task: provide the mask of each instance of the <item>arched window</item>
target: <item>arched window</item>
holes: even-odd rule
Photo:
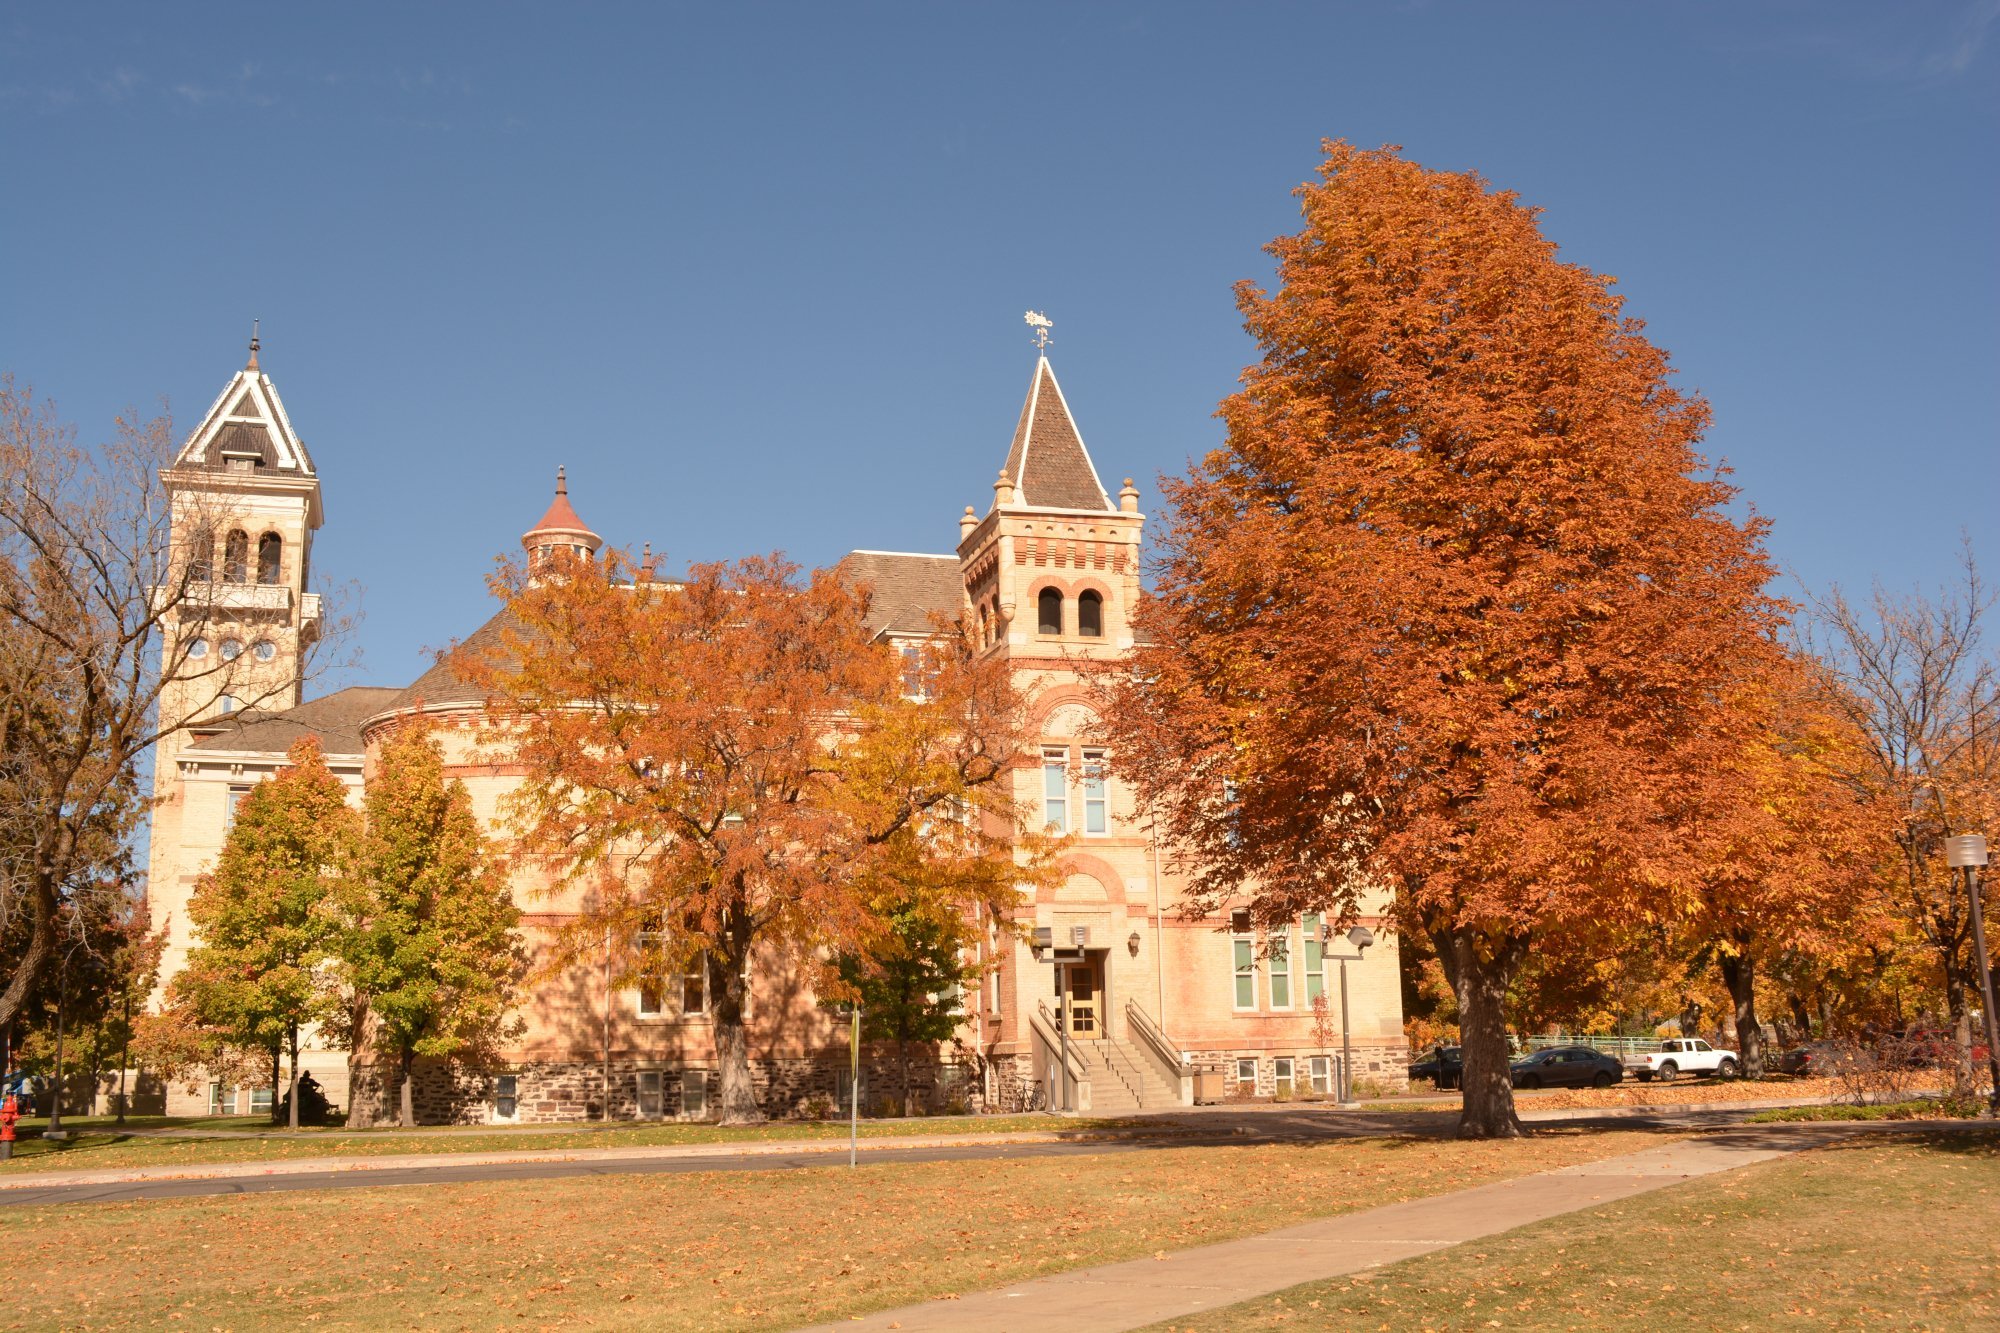
[[[982,649],[992,644],[992,624],[990,612],[986,608],[982,607],[979,613],[977,642]]]
[[[224,582],[239,584],[248,582],[248,535],[239,529],[230,531],[225,541],[224,564]]]
[[[1038,632],[1045,635],[1060,635],[1063,630],[1063,596],[1059,590],[1045,587],[1038,596]]]
[[[268,532],[259,539],[258,552],[257,583],[265,585],[274,585],[280,582],[282,558],[282,538],[278,533]]]
[[[214,576],[214,533],[212,529],[204,527],[195,531],[191,538],[188,556],[190,582],[211,582]]]
[[[1102,597],[1097,591],[1087,590],[1080,593],[1078,599],[1078,634],[1085,637],[1103,637]]]

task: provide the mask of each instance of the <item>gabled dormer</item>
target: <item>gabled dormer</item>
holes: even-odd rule
[[[995,482],[992,506],[982,519],[969,506],[961,519],[960,565],[975,633],[983,645],[1019,656],[1096,656],[1120,654],[1133,646],[1127,615],[1138,593],[1139,549],[1144,519],[1137,510],[1137,491],[1127,478],[1115,506],[1104,489],[1048,358],[1039,355],[1006,460]]]

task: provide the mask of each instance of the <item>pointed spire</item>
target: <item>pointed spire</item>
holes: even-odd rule
[[[578,554],[594,556],[602,544],[600,536],[577,515],[568,498],[565,468],[558,466],[554,496],[548,509],[536,525],[522,536],[522,545],[536,558],[560,548],[571,548]]]
[[[1010,484],[1012,502],[1033,507],[1107,512],[1115,509],[1096,473],[1045,353],[1038,356],[1034,377],[1018,423],[1002,477]]]
[[[311,478],[315,470],[310,455],[292,427],[274,383],[260,369],[259,321],[254,321],[246,366],[232,375],[206,414],[176,455],[174,467],[222,471],[244,466],[273,475]]]

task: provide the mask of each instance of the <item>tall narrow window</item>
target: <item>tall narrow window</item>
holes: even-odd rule
[[[248,582],[249,539],[245,532],[239,529],[230,532],[225,540],[224,565],[224,582],[238,584]]]
[[[1048,831],[1059,834],[1070,833],[1069,805],[1067,797],[1067,751],[1060,749],[1044,750],[1043,758],[1045,827]]]
[[[637,1073],[636,1090],[637,1112],[641,1118],[660,1118],[663,1108],[663,1076],[660,1070],[642,1070]]]
[[[636,939],[641,974],[638,986],[637,1013],[639,1017],[659,1017],[664,1013],[666,989],[658,970],[660,965],[659,952],[661,936],[654,932],[641,932]]]
[[[214,576],[214,551],[215,535],[213,529],[202,527],[191,536],[188,557],[190,582],[211,582]]]
[[[261,585],[275,585],[280,583],[283,541],[279,533],[267,532],[259,538],[258,549],[257,582]]]
[[[514,1121],[518,1112],[518,1075],[501,1075],[496,1078],[493,1104],[495,1119]]]
[[[1308,1005],[1325,994],[1325,974],[1324,945],[1322,941],[1322,918],[1317,914],[1310,914],[1303,918],[1302,926],[1306,998]]]
[[[1274,1094],[1281,1098],[1288,1098],[1295,1093],[1295,1071],[1293,1058],[1285,1057],[1274,1058]]]
[[[1103,637],[1102,597],[1097,591],[1085,590],[1078,595],[1078,635],[1085,637]]]
[[[908,699],[920,701],[925,698],[925,675],[922,651],[917,644],[905,644],[899,651],[903,695]]]
[[[690,970],[680,975],[678,981],[681,1015],[685,1017],[698,1017],[707,1012],[706,960],[698,958]]]
[[[1104,752],[1099,750],[1084,750],[1083,755],[1082,791],[1084,815],[1084,832],[1091,834],[1107,833],[1107,794]]]
[[[1271,1005],[1274,1009],[1289,1009],[1292,1005],[1292,972],[1289,929],[1270,934],[1268,941],[1269,973]]]
[[[1241,1010],[1254,1009],[1256,1005],[1255,982],[1255,948],[1248,911],[1233,912],[1231,917],[1234,984],[1234,1008]]]
[[[1038,633],[1045,635],[1060,635],[1063,631],[1063,597],[1059,589],[1045,588],[1038,594]]]

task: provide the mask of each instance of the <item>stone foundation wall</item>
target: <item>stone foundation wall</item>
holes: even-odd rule
[[[413,1069],[413,1108],[419,1124],[557,1123],[604,1119],[607,1095],[611,1120],[713,1118],[719,1089],[713,1062],[674,1064],[613,1058],[608,1079],[602,1062],[527,1061],[481,1069],[420,1058]],[[977,1061],[942,1059],[935,1053],[912,1049],[908,1061],[908,1087],[903,1086],[902,1065],[893,1049],[863,1047],[862,1113],[880,1116],[913,1106],[932,1113],[986,1110],[984,1069]],[[751,1060],[751,1074],[760,1108],[773,1118],[824,1117],[845,1113],[850,1055],[845,1049],[805,1056]],[[356,1065],[351,1086],[354,1126],[388,1124],[399,1119],[400,1070],[392,1064]],[[1025,1061],[995,1064],[995,1110],[1027,1106],[1032,1085]],[[641,1107],[641,1074],[658,1074],[658,1107]],[[513,1116],[503,1114],[504,1077],[513,1081]]]
[[[1262,1050],[1206,1051],[1196,1056],[1195,1067],[1224,1073],[1229,1097],[1307,1097],[1316,1095],[1311,1079],[1311,1061],[1314,1056],[1327,1056],[1329,1077],[1337,1067],[1340,1053],[1338,1046],[1330,1051],[1316,1049],[1292,1054]],[[1409,1059],[1407,1046],[1354,1043],[1351,1048],[1353,1063],[1353,1080],[1357,1088],[1372,1082],[1384,1092],[1400,1092],[1408,1090],[1407,1068]],[[1255,1091],[1237,1081],[1239,1060],[1256,1061]],[[1292,1082],[1289,1093],[1279,1087],[1277,1060],[1290,1059],[1292,1067]]]

